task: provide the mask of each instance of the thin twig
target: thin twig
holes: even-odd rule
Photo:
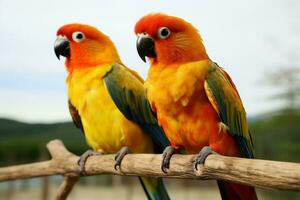
[[[79,176],[65,176],[63,181],[59,188],[56,196],[56,200],[65,200],[68,196],[76,183],[78,182],[79,178]]]

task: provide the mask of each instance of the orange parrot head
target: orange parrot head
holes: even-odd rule
[[[88,25],[80,24],[69,24],[61,27],[57,32],[57,38],[54,47],[55,53],[58,59],[62,56],[66,57],[66,66],[68,71],[71,71],[76,68],[83,68],[96,66],[103,63],[120,62],[119,56],[115,47],[112,41],[104,34],[98,30],[94,27]]]
[[[152,63],[158,62],[166,64],[177,63],[183,63],[188,62],[195,61],[208,58],[206,51],[201,38],[196,28],[189,23],[180,18],[159,13],[150,14],[143,17],[137,22],[135,28],[135,32],[137,36],[137,48],[139,55],[143,61],[146,61],[145,57],[148,57]]]

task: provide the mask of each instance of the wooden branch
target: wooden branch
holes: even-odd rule
[[[199,179],[203,180],[210,179],[216,179],[236,182],[257,187],[269,188],[287,190],[295,190],[300,191],[300,164],[296,163],[249,159],[222,156],[218,155],[210,155],[206,160],[204,166],[199,166],[199,171],[193,170],[193,160],[195,155],[174,155],[171,160],[170,169],[167,174],[163,173],[160,168],[161,160],[161,155],[149,154],[130,154],[125,156],[119,171],[114,170],[114,155],[93,156],[88,159],[86,165],[86,169],[87,175],[106,174],[110,174],[134,176],[146,176],[172,178],[178,178]],[[68,151],[60,140],[55,140],[48,143],[47,147],[53,157],[52,159],[48,161],[31,164],[0,168],[0,181],[29,178],[41,176],[45,176],[58,174],[76,177],[80,175],[77,163],[78,157]]]
[[[71,191],[76,183],[78,182],[79,178],[79,176],[65,176],[64,179],[63,183],[61,184],[59,188],[56,196],[56,200],[65,200],[68,196]]]

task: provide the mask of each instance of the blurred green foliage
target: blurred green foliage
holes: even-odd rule
[[[254,141],[256,157],[257,158],[272,160],[285,161],[296,162],[300,162],[300,111],[294,110],[282,110],[275,113],[269,114],[265,116],[262,116],[256,119],[250,124],[253,137]]]
[[[0,119],[0,164],[1,166],[5,165],[16,164],[31,162],[39,160],[45,160],[49,158],[49,156],[45,145],[52,139],[61,139],[64,143],[67,148],[72,152],[79,155],[89,148],[86,144],[83,133],[79,130],[70,122],[65,123],[43,124],[32,124],[24,123],[12,120],[4,119]]]
[[[251,122],[250,124],[254,142],[255,150],[255,157],[262,159],[282,161],[296,162],[300,162],[300,111],[295,109],[287,108],[262,116],[258,117]],[[279,191],[263,190],[262,192],[268,197],[273,200],[294,199],[300,199],[300,192],[283,191]]]

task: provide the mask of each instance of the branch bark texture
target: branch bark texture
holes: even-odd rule
[[[86,171],[87,175],[105,174],[109,174],[133,176],[145,176],[171,178],[188,179],[199,179],[203,180],[212,179],[216,179],[230,181],[258,187],[275,189],[300,191],[300,163],[295,163],[242,158],[219,156],[221,155],[211,155],[207,157],[204,165],[199,166],[198,170],[194,170],[193,165],[193,160],[196,155],[174,155],[171,160],[170,164],[170,168],[167,173],[163,173],[160,168],[161,162],[161,155],[149,154],[130,154],[125,156],[120,168],[117,172],[114,168],[114,155],[107,155],[90,157],[87,161],[86,166]],[[53,175],[61,175],[65,176],[65,180],[61,187],[70,190],[76,182],[80,174],[80,170],[77,164],[79,157],[69,152],[60,140],[53,140],[48,143],[47,147],[52,157],[49,161],[40,162],[29,164],[0,168],[0,182],[11,180]]]

